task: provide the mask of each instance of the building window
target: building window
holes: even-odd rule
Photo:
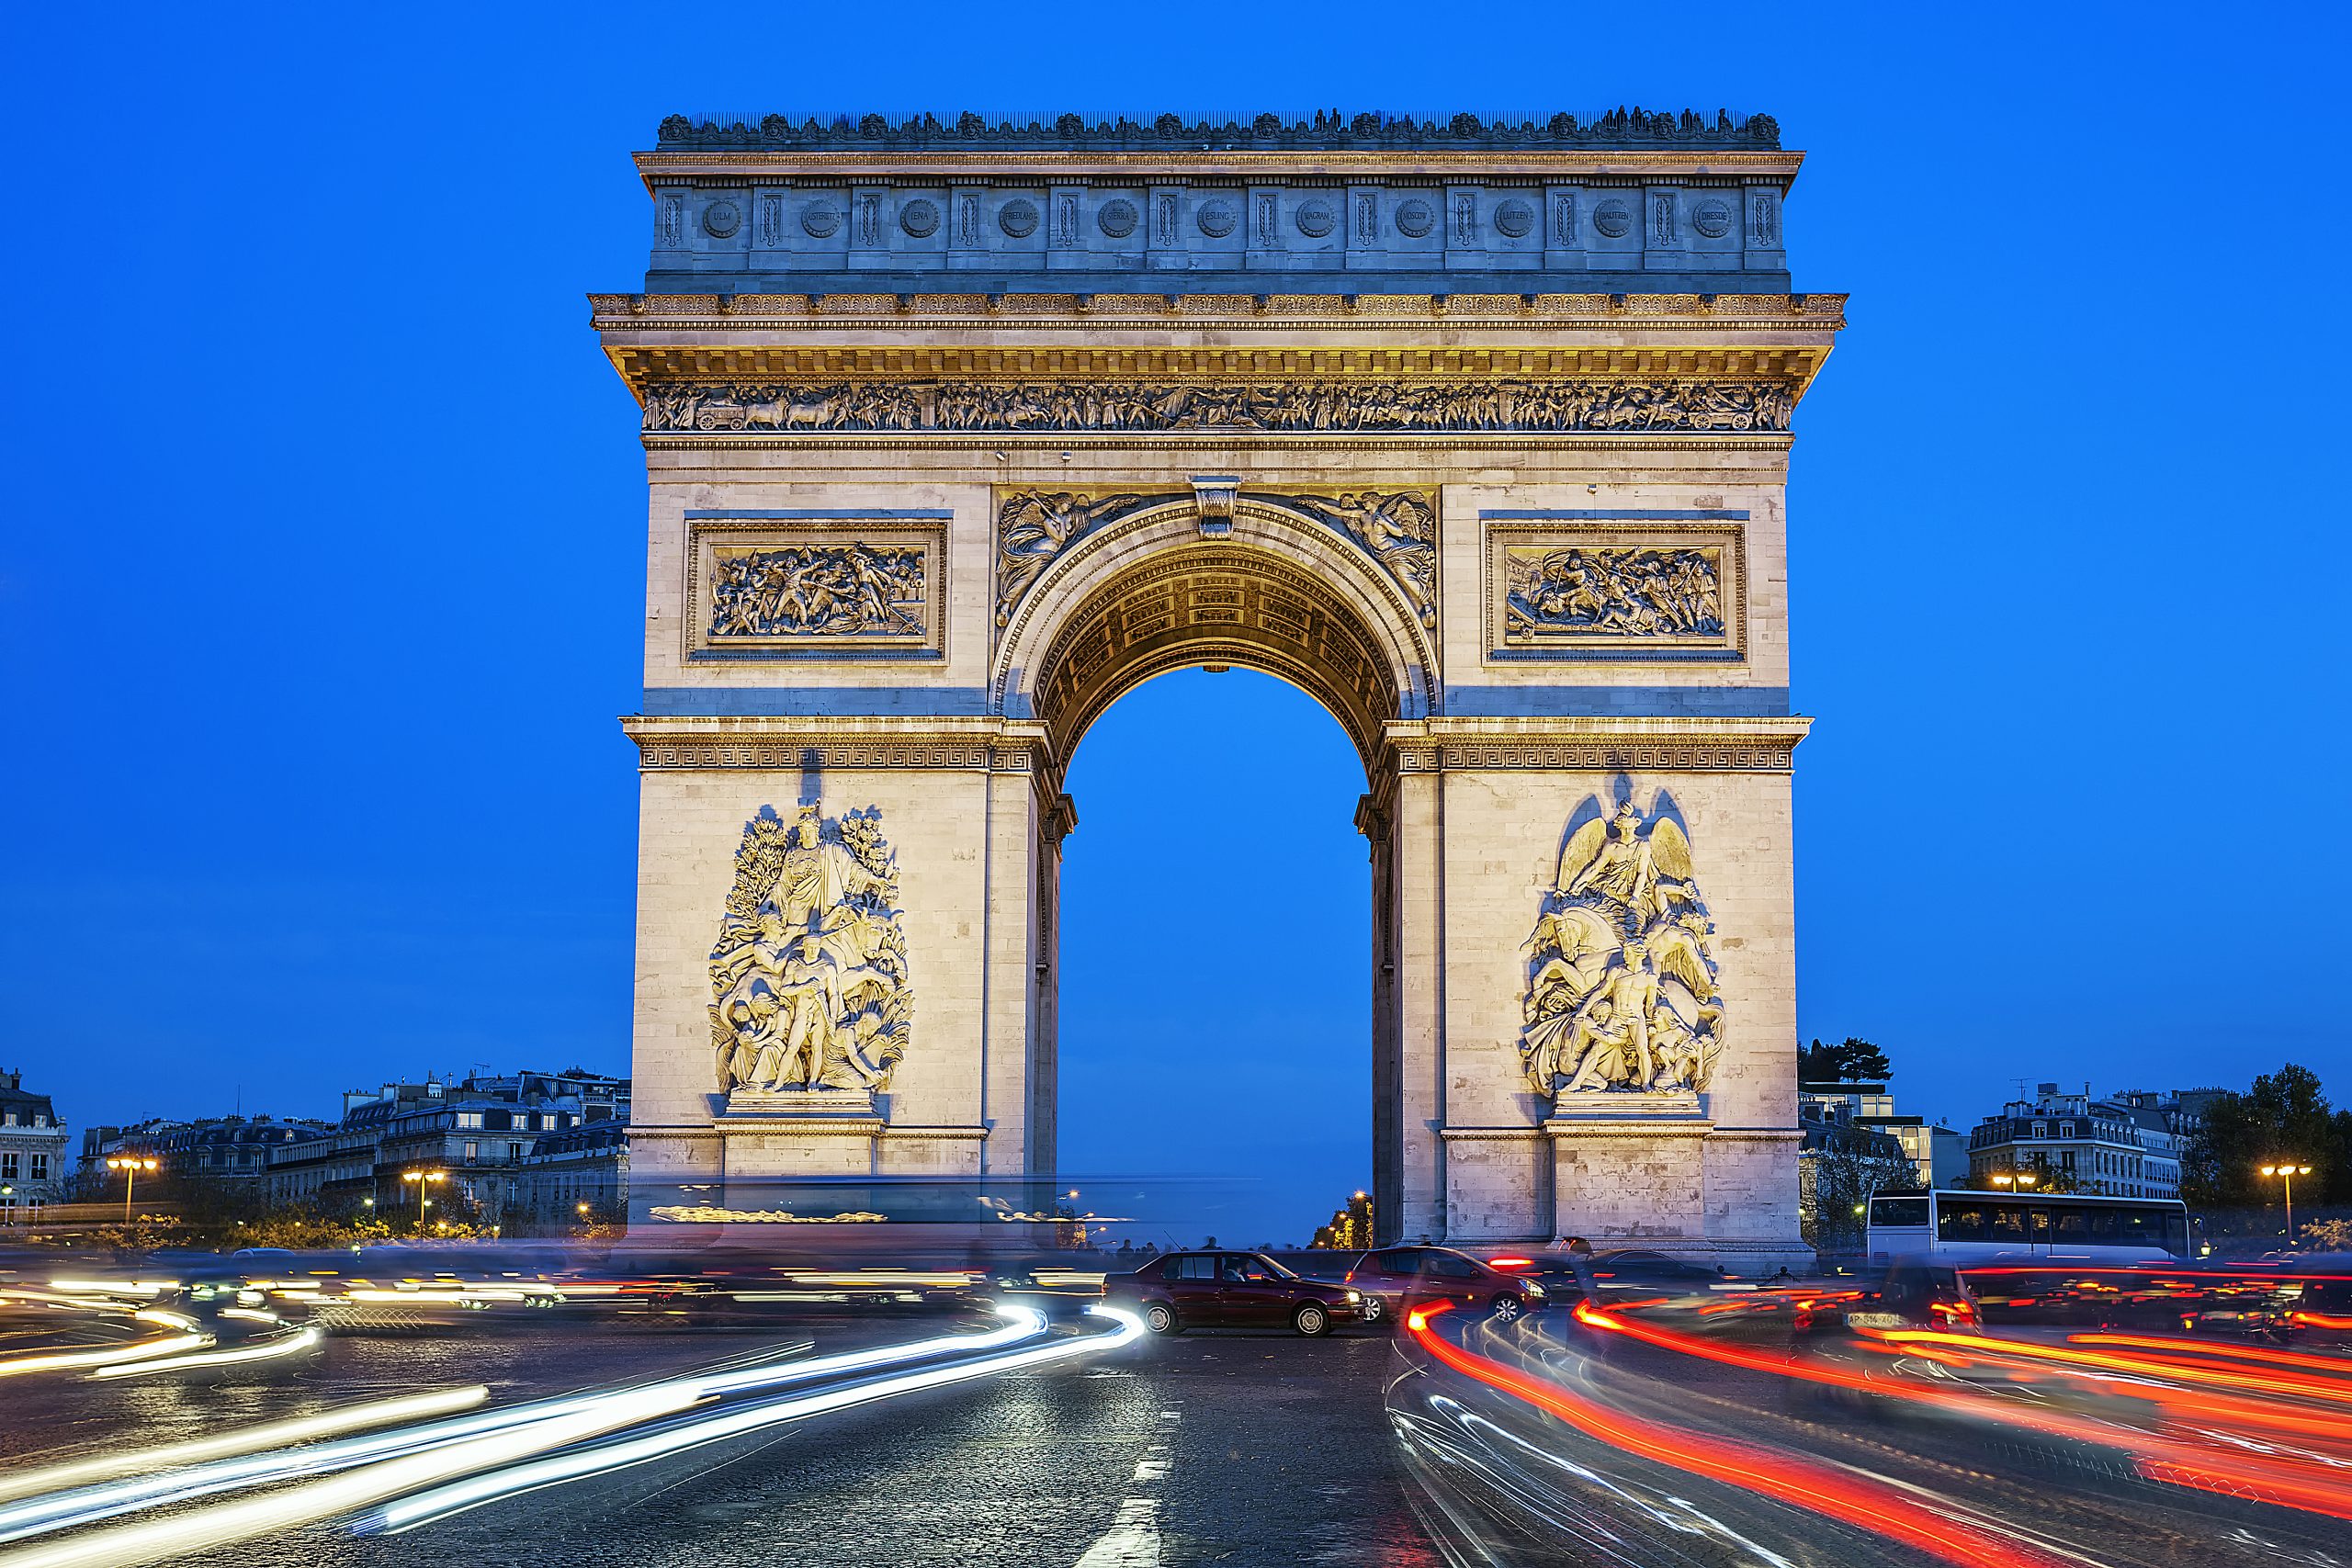
[[[479,1142],[474,1140],[467,1140],[463,1145],[463,1160],[469,1164],[475,1163],[479,1156]]]
[[[44,1200],[37,1197],[28,1200],[27,1204],[28,1220],[32,1223],[39,1223],[44,1205]]]
[[[458,1125],[462,1128],[478,1129],[483,1125],[482,1112],[477,1111],[459,1111],[458,1118]]]
[[[2075,1170],[2075,1151],[2068,1150],[2061,1153],[2061,1168],[2071,1174]]]
[[[36,1180],[46,1180],[49,1177],[49,1157],[46,1154],[35,1153],[30,1157],[30,1179]]]
[[[0,1152],[0,1179],[14,1179],[19,1176],[19,1155],[14,1151]]]

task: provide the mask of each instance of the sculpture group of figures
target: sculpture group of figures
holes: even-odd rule
[[[1730,432],[1785,430],[1794,404],[1794,389],[1783,381],[1465,380],[1364,380],[1207,385],[1097,381],[1013,383],[974,381],[840,383],[818,386],[652,383],[643,390],[643,429],[654,433],[768,430],[1038,432],[1115,431],[1467,432]]]
[[[1520,1047],[1529,1086],[1539,1094],[1568,1096],[1607,1091],[1694,1092],[1705,1089],[1723,1045],[1723,1009],[1710,942],[1713,929],[1694,880],[1689,840],[1672,818],[1656,817],[1645,834],[1641,814],[1629,800],[1610,818],[1596,818],[1571,835],[1528,946],[1528,980]]]
[[[1508,558],[1507,632],[1517,637],[1538,638],[1544,635],[1595,634],[1686,637],[1721,636],[1725,628],[1718,549],[1578,546],[1535,553],[1513,551]]]
[[[880,833],[878,808],[827,820],[811,806],[788,825],[767,809],[747,825],[724,918],[710,957],[713,1037],[719,1092],[887,1089],[890,1071],[905,1053],[913,1004],[899,908],[895,853]]]
[[[1333,495],[1246,495],[1241,497],[1314,518],[1347,535],[1387,572],[1426,626],[1436,622],[1436,513],[1426,499],[1417,494],[1363,491]],[[1185,496],[1129,493],[1090,495],[1067,491],[1014,493],[1000,508],[997,536],[997,625],[1007,626],[1014,607],[1056,558],[1079,538],[1140,509],[1191,500]]]
[[[875,546],[854,543],[749,549],[719,548],[713,557],[709,637],[921,636],[925,633],[925,552],[921,546]]]

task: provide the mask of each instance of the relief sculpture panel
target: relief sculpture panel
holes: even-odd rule
[[[1001,382],[965,380],[812,384],[651,382],[644,388],[642,427],[648,434],[920,431],[1047,434],[1087,431],[1372,433],[1737,433],[1786,431],[1797,392],[1787,380],[1682,379],[1563,379],[1396,380],[1353,379],[1213,384],[1120,381]]]
[[[1525,952],[1528,963],[1520,1050],[1528,1088],[1554,1098],[1557,1113],[1611,1109],[1607,1097],[1631,1094],[1691,1105],[1707,1087],[1724,1043],[1723,1006],[1712,947],[1713,929],[1696,881],[1690,840],[1674,818],[1655,812],[1647,821],[1629,798],[1609,818],[1597,815],[1569,835]]]
[[[718,1091],[729,1096],[730,1112],[830,1109],[842,1100],[869,1106],[872,1093],[888,1090],[893,1067],[905,1055],[914,1007],[901,929],[896,855],[880,830],[878,807],[828,819],[808,806],[788,824],[769,807],[747,823],[736,857],[736,872],[709,962],[711,1028]]]
[[[1491,658],[1500,660],[1561,658],[1735,659],[1740,656],[1744,587],[1741,536],[1733,527],[1638,529],[1489,525],[1486,569]]]
[[[935,657],[942,651],[944,547],[941,529],[855,522],[788,525],[762,520],[715,519],[692,522],[687,606],[687,657],[695,660],[801,658],[830,659]]]

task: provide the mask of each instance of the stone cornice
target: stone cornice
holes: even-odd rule
[[[1196,118],[1176,112],[1101,118],[1067,111],[1051,118],[966,110],[949,118],[929,112],[893,116],[877,112],[708,117],[671,114],[657,128],[659,150],[831,152],[863,156],[884,151],[967,152],[993,156],[1082,152],[1194,153],[1358,152],[1390,154],[1411,151],[1527,152],[1566,149],[1637,151],[1652,149],[1780,150],[1781,125],[1770,114],[1661,110],[1622,107],[1594,115],[1563,111],[1515,119],[1466,110],[1439,118],[1366,109],[1351,116],[1318,109],[1310,118],[1267,110],[1241,118]]]
[[[1838,293],[1767,294],[1719,293],[1290,293],[1196,292],[1178,290],[1129,293],[1026,292],[590,294],[593,323],[600,332],[832,326],[905,331],[984,324],[991,330],[1069,326],[1087,333],[1213,324],[1243,329],[1330,327],[1577,328],[1623,333],[1630,330],[1833,333],[1843,328],[1847,295]]]
[[[1779,717],[1519,717],[1438,718],[1392,721],[1384,728],[1404,773],[1501,770],[1787,773],[1792,765],[1792,752],[1814,721],[1806,716]]]
[[[622,728],[640,751],[640,768],[647,771],[719,769],[791,770],[812,765],[829,768],[906,768],[1032,773],[1047,743],[1046,728],[1038,722],[990,716],[622,716]],[[843,688],[844,700],[854,701],[855,688]]]

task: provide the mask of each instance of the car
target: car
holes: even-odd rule
[[[1163,1255],[1129,1274],[1110,1276],[1103,1286],[1106,1302],[1136,1311],[1149,1331],[1167,1336],[1199,1327],[1288,1326],[1303,1336],[1320,1336],[1337,1324],[1359,1321],[1364,1295],[1348,1285],[1306,1279],[1259,1252],[1187,1251]]]
[[[1530,1307],[1543,1304],[1548,1292],[1540,1279],[1494,1267],[1455,1248],[1409,1244],[1360,1253],[1345,1272],[1341,1281],[1363,1292],[1367,1322],[1402,1316],[1413,1308],[1436,1303],[1485,1311],[1504,1323],[1516,1320]]]

